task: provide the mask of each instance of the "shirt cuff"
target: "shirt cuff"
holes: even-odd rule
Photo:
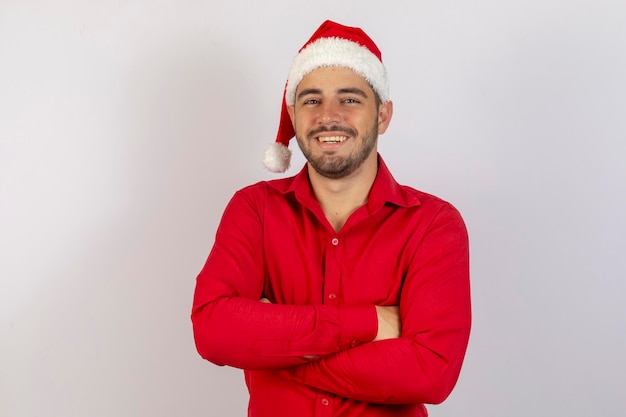
[[[338,343],[342,349],[358,345],[358,344],[372,341],[376,336],[378,329],[378,321],[375,305],[342,305],[337,308],[339,308],[339,315],[340,331]]]

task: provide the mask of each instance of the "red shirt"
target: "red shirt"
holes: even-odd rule
[[[339,232],[335,232],[325,217],[310,188],[306,167],[294,177],[258,183],[238,191],[227,206],[216,234],[214,246],[197,280],[192,313],[195,341],[200,356],[218,365],[228,365],[244,369],[250,398],[248,415],[252,417],[363,416],[427,416],[423,403],[439,403],[447,397],[457,381],[469,337],[470,323],[469,259],[466,228],[457,210],[445,201],[397,183],[379,156],[379,170],[366,204],[353,213]],[[400,305],[402,333],[400,338],[372,342],[378,332],[375,305]],[[258,302],[261,297],[268,297],[273,304]]]

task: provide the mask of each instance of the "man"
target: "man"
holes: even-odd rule
[[[387,129],[394,109],[389,98],[387,76],[378,48],[362,30],[325,21],[295,57],[286,85],[278,137],[264,159],[269,170],[285,171],[289,164],[288,142],[294,135],[308,163],[295,177],[258,183],[238,191],[227,206],[216,235],[214,246],[197,280],[192,313],[195,341],[199,354],[212,363],[243,368],[250,396],[249,417],[364,416],[427,416],[424,403],[439,403],[447,397],[457,381],[469,337],[470,309],[468,246],[466,230],[458,211],[440,199],[396,183],[377,151],[377,137]]]

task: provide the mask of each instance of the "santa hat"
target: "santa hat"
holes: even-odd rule
[[[286,107],[295,103],[295,93],[298,85],[305,75],[320,67],[346,67],[366,79],[383,103],[389,100],[387,72],[382,62],[381,52],[371,38],[360,28],[344,26],[334,22],[326,20],[317,30],[301,49],[294,59],[290,69],[283,97],[279,126],[276,141],[269,146],[265,153],[263,162],[266,168],[273,172],[285,172],[290,166],[291,152],[288,148],[289,141],[296,135]]]

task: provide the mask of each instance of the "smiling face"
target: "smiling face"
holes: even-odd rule
[[[312,168],[322,176],[333,179],[344,178],[365,169],[377,169],[376,147],[378,135],[386,131],[392,112],[392,103],[388,102],[379,104],[374,92],[365,79],[349,69],[337,67],[321,67],[307,74],[297,86],[295,106],[289,106],[288,110],[293,124],[299,146]]]

